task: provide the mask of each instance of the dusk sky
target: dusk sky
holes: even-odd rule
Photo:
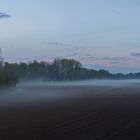
[[[108,69],[112,72],[140,72],[140,0],[0,0],[0,47],[2,48],[3,54],[5,61],[13,62],[37,60],[51,61],[55,58],[66,58],[75,59],[81,62],[84,66],[97,69],[102,68]]]

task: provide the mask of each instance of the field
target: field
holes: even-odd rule
[[[3,140],[70,140],[125,140],[140,139],[140,81],[93,81],[86,81],[82,82],[48,83],[27,83],[19,84],[16,88],[6,89],[1,89],[0,102],[0,139]]]

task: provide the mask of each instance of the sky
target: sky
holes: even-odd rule
[[[41,61],[51,61],[55,58],[62,58],[75,59],[81,62],[85,67],[99,69],[106,69],[112,72],[121,72],[125,73],[130,72],[140,72],[140,20],[139,16],[140,12],[140,0],[19,0],[0,0],[0,47],[2,50],[5,61],[14,62],[18,62],[23,61],[27,62],[35,60]]]

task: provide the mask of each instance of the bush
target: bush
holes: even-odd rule
[[[0,72],[0,86],[15,86],[17,82],[17,79],[15,75],[14,77],[14,74],[4,71],[6,70],[1,69]]]

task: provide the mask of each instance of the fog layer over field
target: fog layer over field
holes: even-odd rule
[[[32,82],[34,81],[28,82],[23,82],[17,85],[15,88],[3,89],[0,90],[0,107],[10,107],[14,106],[17,107],[20,105],[25,106],[34,103],[44,102],[50,104],[48,103],[52,103],[61,102],[61,100],[71,99],[78,98],[85,96],[113,96],[118,96],[131,93],[138,93],[140,88],[140,81],[138,80],[87,80],[83,81],[77,81],[71,82],[73,81],[57,82]]]
[[[62,140],[66,140],[70,139],[75,140],[87,140],[85,139],[95,140],[99,139],[106,140],[124,140],[124,138],[129,139],[140,139],[140,128],[139,130],[140,122],[140,81],[136,80],[93,80],[89,81],[65,82],[25,82],[18,84],[15,88],[7,89],[1,89],[0,92],[0,131],[0,139],[15,140],[35,139]]]
[[[120,87],[129,86],[140,84],[140,80],[137,80],[134,79],[130,80],[89,80],[73,81],[62,81],[54,82],[56,81],[47,82],[39,81],[41,82],[36,81],[24,82],[19,84],[19,86],[102,86],[115,87],[119,86],[117,87],[122,86]]]

